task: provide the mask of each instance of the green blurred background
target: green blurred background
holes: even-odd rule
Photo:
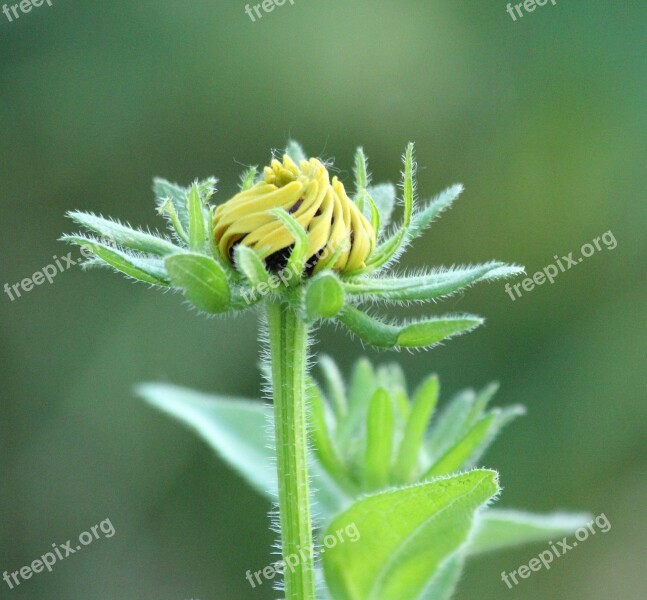
[[[504,491],[499,505],[535,509],[583,509],[606,514],[613,526],[511,591],[501,583],[500,572],[514,570],[545,547],[526,547],[470,563],[458,599],[641,599],[645,597],[647,466],[645,379],[647,293],[645,180],[647,115],[647,5],[641,0],[589,3],[558,0],[513,23],[502,0],[295,1],[252,23],[244,12],[244,1],[179,3],[166,0],[54,1],[10,23],[0,13],[0,241],[3,285],[16,283],[69,251],[56,238],[74,227],[63,217],[67,209],[91,210],[156,227],[150,179],[158,175],[184,183],[213,174],[220,178],[218,201],[233,194],[242,165],[261,164],[292,135],[311,153],[333,159],[347,181],[355,145],[365,146],[376,181],[398,179],[405,142],[417,141],[421,196],[428,197],[457,180],[467,185],[460,202],[405,256],[405,267],[498,259],[522,263],[530,274],[611,229],[619,245],[596,255],[512,303],[501,283],[480,286],[431,310],[474,311],[488,317],[486,327],[431,352],[397,355],[413,384],[432,369],[441,375],[444,399],[462,387],[501,381],[497,404],[526,403],[530,414],[507,431],[483,462],[500,469]],[[273,536],[266,528],[268,506],[189,432],[132,397],[135,382],[161,380],[229,394],[258,397],[256,321],[253,315],[228,321],[199,319],[171,294],[160,295],[101,270],[85,274],[75,267],[12,302],[2,293],[0,571],[12,571],[108,517],[117,532],[11,590],[0,580],[0,597],[35,600],[151,600],[275,598],[270,586],[251,591],[243,574],[268,564]],[[318,347],[346,365],[364,349],[339,331],[324,326]]]

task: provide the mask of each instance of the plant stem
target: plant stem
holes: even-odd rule
[[[284,564],[291,565],[298,559],[298,563],[292,571],[287,565],[284,569],[285,600],[315,600],[312,548],[312,530],[308,476],[305,383],[307,352],[307,327],[304,321],[287,305],[277,301],[267,301],[267,312],[274,410],[282,552]]]

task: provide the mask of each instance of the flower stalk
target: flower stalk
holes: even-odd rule
[[[274,405],[274,417],[277,465],[279,513],[284,571],[285,600],[315,600],[312,527],[308,471],[308,457],[305,382],[307,357],[308,327],[301,317],[286,303],[277,300],[267,302],[266,312],[271,364],[271,382]],[[294,569],[290,568],[294,561],[293,557],[299,557]]]

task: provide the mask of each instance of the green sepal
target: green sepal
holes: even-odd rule
[[[163,260],[156,257],[150,257],[135,255],[119,249],[113,248],[98,240],[80,235],[66,235],[59,239],[68,243],[72,243],[90,250],[97,259],[87,263],[87,266],[107,265],[124,274],[136,280],[153,285],[167,287],[169,283]]]
[[[77,211],[67,212],[68,217],[83,227],[95,233],[104,239],[112,242],[122,247],[138,252],[164,256],[183,250],[168,240],[140,230],[134,229],[119,222],[88,213]]]
[[[203,202],[197,183],[192,185],[188,195],[188,204],[189,226],[188,230],[190,250],[194,252],[203,252],[207,238],[207,216],[204,209]]]
[[[293,237],[294,241],[294,246],[290,254],[286,268],[298,277],[294,277],[294,284],[300,281],[305,267],[307,248],[308,246],[307,233],[303,226],[290,214],[283,209],[274,209],[269,212],[282,221],[286,228]]]
[[[234,249],[234,261],[237,269],[242,273],[249,283],[253,287],[268,283],[270,275],[267,270],[264,262],[253,249],[243,244],[237,244]]]
[[[324,271],[313,277],[309,282],[305,291],[305,306],[307,318],[312,321],[321,318],[330,318],[336,316],[343,307],[345,299],[344,289],[338,277],[333,273],[329,271]]]
[[[493,261],[489,263],[479,265],[454,267],[449,269],[441,268],[420,275],[408,277],[388,277],[356,279],[345,283],[345,289],[350,295],[363,296],[390,302],[429,301],[453,294],[462,289],[482,281],[490,281],[517,275],[524,272],[522,267]]]
[[[404,164],[403,183],[403,195],[404,213],[403,222],[401,226],[391,237],[381,244],[378,247],[370,258],[367,264],[367,271],[372,271],[382,267],[397,257],[405,245],[409,238],[409,229],[411,225],[412,217],[415,206],[415,176],[416,166],[414,156],[414,143],[408,143],[403,160]]]
[[[189,227],[188,195],[192,185],[188,188],[184,187],[161,178],[155,178],[153,184],[153,188],[156,198],[158,209],[169,199],[172,203],[181,224],[184,230],[188,233]],[[217,182],[216,178],[211,177],[196,183],[200,196],[205,199],[205,203],[212,196]]]
[[[377,347],[386,348],[429,348],[444,340],[471,330],[483,323],[481,318],[470,315],[456,315],[423,320],[401,325],[394,325],[385,323],[351,306],[346,306],[337,317],[350,331],[368,343]]]
[[[394,208],[395,208],[396,190],[394,185],[390,183],[384,183],[368,187],[367,192],[373,201],[379,212],[380,218],[380,230],[384,230],[390,223]],[[371,214],[370,207],[364,206],[364,214],[368,220],[371,218]],[[375,233],[381,233],[377,229]]]
[[[171,200],[168,199],[158,206],[158,213],[166,217],[179,240],[180,240],[185,244],[189,244],[189,236],[181,222],[175,206]]]
[[[227,312],[231,307],[231,291],[227,277],[222,267],[211,257],[195,253],[185,253],[172,255],[166,259],[166,267],[172,284],[181,289],[188,300],[199,309],[207,313],[213,314]]]

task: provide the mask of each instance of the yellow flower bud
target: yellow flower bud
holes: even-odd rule
[[[282,221],[270,212],[274,209],[283,209],[293,216],[307,232],[306,275],[314,273],[338,251],[338,257],[330,268],[341,273],[361,270],[376,244],[376,235],[371,225],[357,207],[348,197],[342,183],[334,176],[331,182],[327,168],[318,160],[313,158],[298,165],[286,154],[281,162],[275,159],[269,167],[265,167],[263,179],[250,188],[239,193],[216,209],[214,216],[214,230],[215,240],[222,255],[232,261],[234,245],[241,243],[255,250],[264,261],[270,271],[277,271],[286,266],[295,240]]]

